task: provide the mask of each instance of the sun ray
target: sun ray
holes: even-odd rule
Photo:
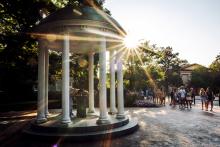
[[[127,52],[127,54],[125,58],[125,61],[128,61],[130,54],[131,50],[130,49],[126,50]]]
[[[123,58],[125,55],[127,51],[125,46],[123,50],[123,51],[120,57]]]
[[[114,55],[110,57],[110,60],[114,58],[117,59],[118,57],[119,52],[120,52],[126,48],[122,47],[121,48],[120,47],[118,51],[117,49],[117,51]]]
[[[121,43],[122,44],[117,44],[110,47],[108,47],[109,52],[110,51],[113,50],[124,47],[125,46]]]
[[[142,66],[142,68],[145,72],[145,73],[148,78],[150,82],[153,86],[155,88],[157,88],[156,84],[151,76],[146,69],[145,67],[144,69],[144,64],[140,56],[139,52],[136,51],[138,50],[134,50],[134,51],[138,58]]]
[[[146,48],[145,46],[140,46],[140,48],[148,51],[150,53],[155,54],[157,53],[150,48]]]
[[[56,40],[61,40],[63,39],[65,35],[55,34],[50,34],[32,33],[29,35],[43,39],[51,40],[49,39],[51,39],[55,41]],[[70,35],[70,40],[79,41],[95,42],[102,41],[102,37],[90,37],[80,36],[76,36]],[[122,41],[117,39],[113,39],[107,38],[106,41],[109,42],[116,42],[121,43]]]
[[[117,49],[116,55],[115,53],[116,58],[122,58],[124,54],[124,49],[125,51],[126,47],[124,47],[120,48],[118,51]]]
[[[137,38],[133,37],[133,35],[129,34],[124,38],[123,44],[124,43],[127,48],[132,49],[138,48],[138,45],[139,47],[141,43],[140,42]]]

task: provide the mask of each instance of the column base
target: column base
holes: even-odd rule
[[[116,117],[116,119],[124,119],[125,118],[125,114],[117,114]]]
[[[70,117],[69,119],[62,119],[61,122],[63,124],[67,124],[71,123]]]
[[[99,118],[96,122],[98,125],[107,124],[111,123],[110,122],[107,118],[105,119],[103,119]]]
[[[113,115],[117,114],[117,112],[108,112],[109,115]]]
[[[37,118],[36,122],[37,124],[41,124],[47,122],[47,119],[45,118],[38,118],[40,119]]]
[[[111,110],[111,108],[109,112],[107,113],[111,115],[117,114],[117,110],[118,109],[114,108]]]
[[[90,109],[92,110],[89,109],[87,113],[90,114],[94,114],[95,113],[95,109]]]
[[[47,111],[45,114],[45,115],[47,119],[50,115],[51,114]]]

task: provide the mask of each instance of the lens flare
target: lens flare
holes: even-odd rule
[[[138,48],[141,43],[140,40],[135,37],[135,35],[128,34],[124,39],[124,42],[123,42],[126,48],[127,47],[129,49],[133,49]]]

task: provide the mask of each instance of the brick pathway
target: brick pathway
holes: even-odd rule
[[[215,105],[214,112],[207,111],[202,111],[199,103],[190,110],[186,109],[180,111],[178,107],[172,108],[169,106],[157,108],[127,108],[126,111],[127,114],[138,118],[140,127],[138,131],[130,135],[125,136],[118,138],[112,139],[109,136],[109,140],[105,140],[90,142],[72,143],[74,142],[64,142],[62,137],[56,141],[41,141],[33,139],[34,140],[28,140],[21,135],[21,131],[36,114],[32,112],[11,112],[11,116],[17,116],[17,118],[11,119],[3,118],[4,115],[8,117],[10,113],[5,114],[0,114],[0,146],[30,146],[34,147],[45,146],[54,146],[77,147],[77,146],[81,147],[85,146],[94,147],[111,147],[109,146],[118,147],[124,147],[129,146],[133,147],[158,146],[193,146],[198,147],[205,146],[220,146],[220,108]],[[22,117],[18,117],[25,114],[28,118]]]

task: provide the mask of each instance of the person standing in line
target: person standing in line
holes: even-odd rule
[[[204,88],[201,88],[200,91],[200,96],[202,104],[202,109],[203,111],[203,106],[204,104],[206,108],[206,98],[207,96],[205,91]],[[207,112],[207,109],[206,110]]]
[[[174,105],[173,103],[174,107],[175,107],[178,101],[178,91],[175,87],[174,92]]]
[[[190,102],[191,100],[190,90],[188,89],[186,89],[186,103],[185,101],[187,110],[189,107],[191,108]]]
[[[194,88],[190,88],[192,101],[194,101],[194,106],[195,104],[195,94],[196,96]]]
[[[174,105],[174,90],[173,87],[170,93],[171,100],[170,104],[171,105],[169,106]]]
[[[192,108],[191,105],[192,107],[192,103],[194,95],[193,88],[190,88],[189,94],[188,101],[190,108]]]
[[[146,87],[145,92],[145,96],[147,100],[151,100],[149,98],[149,91]]]
[[[207,98],[207,111],[208,109],[209,102],[211,104],[211,108],[210,111],[213,111],[213,107],[214,95],[212,90],[208,87],[206,90]]]
[[[178,88],[176,94],[177,92],[177,96],[176,101],[179,105],[180,107],[180,88]]]
[[[153,101],[153,93],[152,89],[149,89],[148,92],[148,99],[151,101]]]
[[[165,107],[165,94],[162,89],[163,88],[157,90],[157,95],[159,102],[160,105],[164,105]]]
[[[162,94],[161,104],[165,106],[166,96],[166,95],[165,91],[161,88]]]
[[[185,108],[186,100],[186,92],[183,86],[180,88],[179,94],[180,92],[180,103],[179,108]]]

